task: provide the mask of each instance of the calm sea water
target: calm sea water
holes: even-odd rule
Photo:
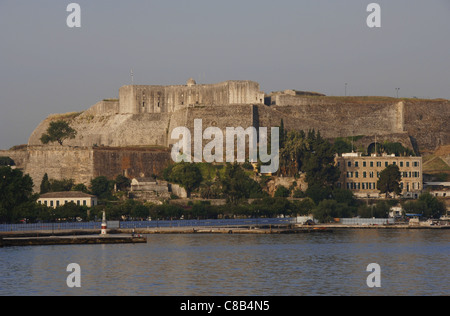
[[[292,296],[315,295],[450,295],[450,231],[410,230],[349,230],[330,233],[287,235],[148,235],[148,244],[124,245],[84,245],[0,248],[0,295],[139,295],[188,296],[210,295],[217,296]],[[81,288],[72,289],[67,287],[66,280],[70,273],[65,270],[70,263],[78,263],[81,268]],[[370,273],[365,270],[371,262],[381,265],[381,288],[368,288],[366,281]]]

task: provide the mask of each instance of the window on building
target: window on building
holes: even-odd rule
[[[367,172],[363,172],[363,178],[367,178]]]
[[[370,167],[373,167],[374,166],[374,162],[372,160],[370,163]]]
[[[367,165],[366,161],[363,162],[363,167],[366,167]]]
[[[406,167],[410,167],[410,163],[408,162],[406,162]]]
[[[400,167],[403,167],[404,165],[403,161],[400,162]]]
[[[381,167],[381,162],[377,162],[377,167]]]
[[[359,162],[357,161],[355,161],[355,167],[359,167]]]
[[[388,167],[389,163],[389,162],[386,161],[385,163],[385,167]]]
[[[348,167],[351,167],[352,166],[352,162],[350,161],[348,161]]]

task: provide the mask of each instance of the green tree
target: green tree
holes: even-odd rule
[[[389,214],[391,206],[385,201],[379,201],[375,204],[371,205],[364,204],[358,207],[357,215],[361,217],[362,218],[387,218]]]
[[[337,139],[334,144],[333,147],[334,151],[339,154],[346,153],[348,153],[352,151],[352,145],[346,141],[342,139]]]
[[[330,188],[334,187],[340,176],[339,168],[334,164],[335,153],[332,145],[321,137],[320,132],[314,135],[314,132],[309,132],[308,137],[310,144],[310,149],[305,156],[305,162],[301,170],[306,173],[306,180],[308,184],[319,184],[324,188],[328,187]]]
[[[0,166],[15,166],[15,162],[9,157],[0,157]]]
[[[248,210],[243,209],[246,213],[247,216],[258,217],[268,217],[266,218],[275,217],[281,215],[289,216],[295,214],[296,210],[295,205],[285,198],[279,197],[273,197],[268,196],[261,199],[258,199],[252,202],[251,206],[246,208]]]
[[[348,205],[349,206],[357,206],[357,201],[352,191],[350,190],[339,188],[334,188],[332,192],[332,196],[334,200],[335,200],[339,203],[343,203]]]
[[[323,200],[331,198],[332,190],[330,187],[325,187],[318,183],[317,184],[313,183],[312,185],[308,185],[308,187],[305,193],[306,195],[307,196],[313,200],[315,204],[318,204]]]
[[[290,190],[285,187],[281,185],[276,189],[274,196],[275,197],[289,197],[290,195]]]
[[[297,215],[304,216],[310,215],[315,207],[317,206],[311,198],[305,198],[300,201],[294,201],[294,206],[297,212]]]
[[[212,219],[217,218],[217,214],[209,201],[197,201],[192,204],[192,207],[189,213],[189,217],[195,219]]]
[[[421,214],[426,218],[432,218],[437,219],[446,214],[446,206],[444,202],[439,199],[428,192],[421,195],[418,200],[405,202],[403,205],[403,209],[408,213]]]
[[[50,192],[51,190],[51,184],[49,180],[48,175],[46,172],[45,175],[43,177],[40,187],[40,194],[44,194]]]
[[[281,149],[282,147],[283,149],[286,138],[286,133],[284,125],[284,121],[282,118],[281,121],[279,129],[279,145]]]
[[[220,183],[216,182],[207,181],[201,185],[199,189],[200,195],[203,199],[218,199],[222,195],[222,191],[220,187]]]
[[[401,179],[401,174],[398,165],[390,165],[384,169],[380,174],[379,179],[377,183],[377,188],[382,194],[386,194],[386,198],[391,192],[397,195],[401,194],[401,189],[400,185]]]
[[[111,194],[113,187],[113,181],[109,181],[105,176],[101,176],[96,178],[91,181],[91,192],[100,199],[110,199],[112,194]]]
[[[70,202],[58,207],[54,210],[54,217],[57,218],[67,221],[76,221],[78,217],[79,219],[80,217],[83,221],[87,219],[87,207],[81,206],[79,206],[73,202]]]
[[[346,204],[344,203],[339,203],[335,200],[322,200],[319,204],[313,211],[314,218],[323,223],[332,221],[335,218],[346,218],[354,216],[354,209]]]
[[[131,184],[131,180],[128,178],[122,175],[118,175],[115,180],[115,183],[118,191],[124,191],[129,188],[130,188]]]
[[[74,139],[77,133],[66,121],[62,120],[57,120],[59,121],[54,121],[50,123],[46,133],[42,134],[41,139],[40,139],[43,144],[47,144],[51,142],[58,142],[62,146],[64,141],[67,139]]]
[[[221,183],[223,192],[227,198],[227,201],[233,204],[238,204],[239,201],[247,196],[246,192],[247,188],[245,184],[246,177],[245,173],[237,163],[233,164],[228,163],[224,175],[221,179]]]
[[[148,218],[150,212],[149,207],[139,202],[131,208],[131,212],[130,215],[135,219],[139,219],[144,220]]]
[[[424,217],[437,219],[446,214],[447,209],[445,203],[434,196],[427,192],[427,193],[422,194],[419,198],[419,202],[423,202],[425,206],[424,213],[423,211]]]
[[[61,192],[72,191],[72,189],[74,185],[74,181],[73,179],[53,180],[54,179],[50,180],[50,192]]]
[[[228,202],[232,204],[238,204],[242,199],[255,198],[260,198],[266,195],[262,191],[261,186],[254,180],[249,177],[238,163],[233,164],[227,163],[227,165],[224,173],[220,180],[223,194],[226,196]]]
[[[89,193],[89,191],[85,184],[80,183],[78,184],[77,184],[72,187],[72,191],[77,191],[85,193]]]
[[[193,191],[199,187],[203,179],[201,171],[196,164],[192,163],[181,162],[181,163],[176,164],[169,167],[169,171],[165,172],[165,177],[171,182],[179,184],[184,188],[185,188],[188,195]]]
[[[9,167],[0,167],[0,222],[11,222],[17,220],[18,218],[17,208],[23,204],[36,199],[33,195],[33,181],[29,175],[24,175],[19,169],[12,169]]]
[[[286,175],[293,176],[297,175],[301,169],[304,162],[304,157],[306,153],[309,149],[309,145],[305,137],[306,137],[303,131],[291,131],[287,133],[283,129],[283,139],[282,146],[280,143],[280,172]]]

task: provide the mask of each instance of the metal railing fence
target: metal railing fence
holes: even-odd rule
[[[236,226],[269,225],[283,225],[295,223],[295,218],[254,218],[250,219],[229,219],[207,220],[164,220],[142,221],[121,221],[119,227],[123,229],[144,228],[173,227],[217,227]],[[63,222],[61,223],[47,223],[15,224],[0,224],[0,232],[17,232],[40,231],[82,230],[101,230],[101,222]]]

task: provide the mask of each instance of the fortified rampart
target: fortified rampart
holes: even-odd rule
[[[279,126],[282,119],[284,123],[285,128],[289,130],[306,130],[314,129],[321,132],[322,136],[326,138],[342,137],[354,135],[373,135],[377,134],[381,135],[397,133],[402,133],[404,130],[403,116],[404,106],[403,102],[390,103],[375,103],[362,105],[357,103],[338,103],[332,102],[326,103],[325,100],[316,100],[310,103],[306,103],[306,100],[300,100],[296,106],[282,105],[284,106],[259,107],[259,124],[262,126]],[[305,102],[305,104],[299,104]]]
[[[57,146],[34,146],[28,148],[28,159],[22,167],[25,173],[31,176],[35,185],[34,190],[38,191],[42,178],[46,172],[49,178],[58,180],[67,179],[73,179],[77,183],[82,183],[89,184],[94,172],[94,152],[93,148],[85,147],[77,147]]]
[[[77,183],[82,183],[89,185],[92,179],[99,176],[105,176],[110,179],[114,179],[119,175],[124,175],[131,178],[140,177],[148,177],[154,175],[161,176],[161,171],[165,169],[170,162],[170,154],[168,149],[146,148],[138,148],[78,147],[58,146],[30,146],[27,150],[13,151],[0,151],[0,156],[8,156],[14,160],[18,168],[23,169],[24,173],[30,175],[33,179],[35,185],[34,190],[38,192],[40,183],[45,173],[47,173],[49,178],[58,180],[67,179],[72,179]]]
[[[93,177],[104,176],[113,179],[121,174],[130,178],[149,177],[156,175],[158,176],[162,176],[162,171],[170,164],[170,153],[168,149],[136,148],[94,148],[93,165]]]
[[[194,119],[202,119],[204,130],[209,127],[218,127],[225,133],[226,127],[269,127],[279,126],[282,119],[287,130],[317,130],[326,138],[364,135],[357,145],[369,145],[377,134],[378,141],[393,140],[418,151],[434,151],[440,146],[450,144],[450,103],[446,100],[423,100],[374,97],[328,97],[314,93],[300,93],[294,90],[265,96],[259,89],[259,84],[249,81],[232,81],[211,85],[198,85],[191,79],[185,86],[125,86],[120,89],[118,100],[108,99],[99,102],[84,112],[50,116],[39,125],[30,137],[27,151],[9,152],[14,160],[19,159],[19,164],[39,184],[45,172],[53,179],[73,178],[76,182],[89,183],[92,178],[102,175],[112,178],[120,174],[137,177],[159,174],[164,167],[171,163],[169,147],[177,141],[170,139],[172,131],[177,127],[188,127],[194,135]],[[47,131],[50,121],[66,119],[77,132],[76,139],[64,141],[64,146],[42,146],[40,136]]]

